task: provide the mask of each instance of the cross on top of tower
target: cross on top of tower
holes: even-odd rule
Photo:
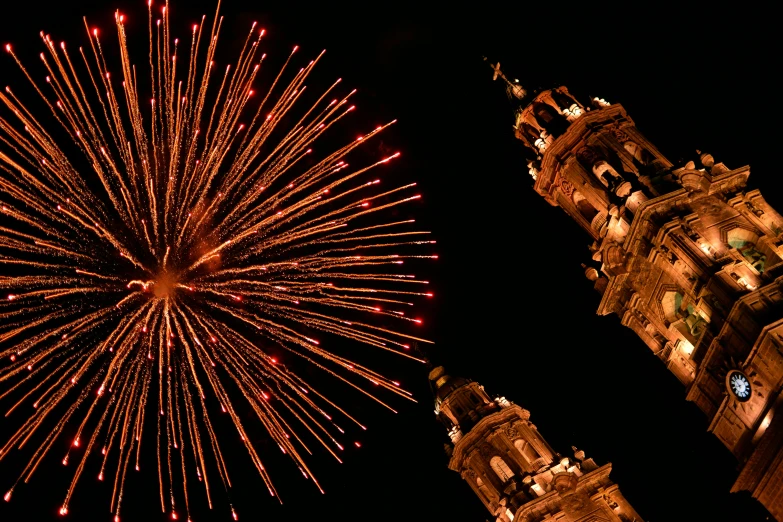
[[[499,76],[505,80],[508,81],[505,77],[500,68],[500,62],[496,62],[498,63],[494,66],[490,65],[493,69],[494,73],[493,77],[493,81],[497,79],[498,77]]]
[[[493,71],[493,82],[499,78],[501,78],[506,84],[507,88],[506,90],[509,97],[514,97],[518,99],[521,99],[525,97],[527,93],[525,89],[519,83],[519,79],[514,79],[513,82],[508,79],[500,68],[500,62],[497,62],[494,66],[490,61],[489,64]],[[488,58],[484,56],[483,60],[488,62]]]

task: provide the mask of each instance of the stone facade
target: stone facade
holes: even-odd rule
[[[748,490],[779,520],[783,520],[783,424],[780,393],[783,380],[783,217],[755,190],[746,190],[750,167],[731,168],[698,151],[690,162],[674,166],[637,128],[622,106],[596,97],[588,106],[579,102],[563,87],[529,95],[506,80],[497,67],[495,73],[508,83],[518,108],[515,114],[516,137],[527,146],[531,159],[527,166],[537,192],[552,205],[561,207],[592,237],[592,257],[583,268],[601,296],[598,315],[616,314],[686,387],[686,397],[707,414],[711,430],[738,459],[741,471],[732,491]]]
[[[453,444],[446,446],[450,456],[449,467],[460,474],[498,522],[643,522],[610,478],[611,464],[599,466],[582,451],[573,448],[573,457],[564,458],[553,450],[530,421],[530,412],[502,398],[491,399],[480,385],[467,379],[450,377],[441,366],[429,373],[436,399],[436,416],[446,427]]]

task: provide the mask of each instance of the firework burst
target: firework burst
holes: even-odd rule
[[[15,448],[30,449],[26,467],[4,497],[8,502],[18,482],[26,481],[65,436],[71,446],[61,462],[76,468],[60,511],[63,516],[90,456],[102,463],[97,479],[114,482],[110,507],[118,521],[128,470],[138,470],[142,444],[156,447],[161,508],[176,518],[175,498],[182,498],[188,512],[188,490],[201,486],[212,508],[212,488],[231,488],[230,475],[214,425],[215,415],[227,415],[271,495],[278,495],[244,422],[257,421],[306,478],[316,482],[303,457],[319,443],[337,458],[342,430],[332,417],[364,427],[345,410],[278,360],[280,348],[383,404],[362,382],[410,398],[398,383],[333,351],[340,338],[415,359],[405,351],[417,337],[404,333],[416,320],[407,310],[418,298],[430,296],[421,280],[398,270],[406,258],[432,258],[426,233],[411,228],[412,220],[388,217],[399,206],[419,198],[412,185],[383,188],[384,165],[400,154],[381,157],[357,168],[347,165],[348,155],[383,132],[392,121],[319,158],[310,147],[354,109],[338,81],[306,103],[305,84],[322,55],[296,71],[296,47],[264,93],[253,91],[266,56],[260,50],[264,31],[253,25],[237,60],[219,69],[215,57],[222,17],[192,26],[187,41],[172,38],[168,7],[149,4],[148,78],[130,60],[123,14],[115,13],[119,60],[112,71],[104,55],[100,33],[85,22],[90,44],[73,52],[43,32],[42,74],[25,67],[9,44],[6,49],[32,85],[19,96],[8,86],[0,95],[6,114],[0,114],[0,338],[0,397],[20,426],[0,448],[0,460]],[[37,119],[23,98],[32,94],[49,109],[48,122]],[[256,416],[241,420],[236,402]]]

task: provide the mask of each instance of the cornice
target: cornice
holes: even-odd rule
[[[552,503],[556,503],[559,496],[559,492],[553,489],[545,494],[525,504],[518,509],[514,517],[515,520],[521,520],[523,516],[529,515],[543,504]],[[577,487],[577,492],[593,484],[598,483],[603,479],[611,481],[609,478],[612,468],[612,464],[608,463],[578,478]]]

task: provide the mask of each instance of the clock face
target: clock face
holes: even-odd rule
[[[734,370],[729,372],[727,376],[727,386],[729,390],[739,401],[744,402],[750,399],[752,391],[751,389],[751,385],[748,379],[742,372]]]

